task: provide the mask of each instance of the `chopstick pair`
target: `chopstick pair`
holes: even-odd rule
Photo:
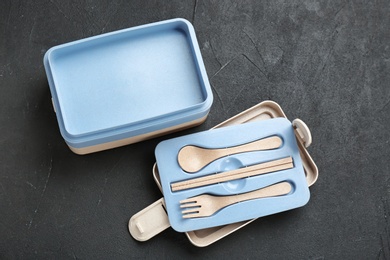
[[[228,181],[250,177],[272,172],[284,170],[288,169],[293,168],[293,162],[292,157],[287,157],[285,158],[271,161],[259,164],[238,169],[230,171],[206,176],[178,182],[171,184],[171,189],[173,192],[178,191],[199,187]]]

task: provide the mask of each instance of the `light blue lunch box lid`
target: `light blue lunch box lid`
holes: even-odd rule
[[[44,64],[61,134],[68,145],[74,148],[88,147],[155,132],[160,132],[204,118],[208,115],[213,99],[212,93],[193,26],[187,20],[179,18],[135,27],[108,33],[52,47],[44,55]]]

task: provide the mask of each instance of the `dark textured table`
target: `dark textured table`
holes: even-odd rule
[[[390,259],[390,177],[389,173],[390,137],[390,1],[259,1],[191,1],[18,1],[4,0],[0,6],[0,259],[25,258],[90,258],[95,259],[203,257],[208,258],[316,259]],[[147,242],[137,242],[128,233],[127,222],[131,216],[161,197],[152,177],[155,145],[166,138],[205,130],[264,100],[274,100],[280,104],[290,119],[302,118],[312,130],[313,142],[309,151],[318,166],[320,175],[316,184],[311,187],[311,199],[305,207],[259,219],[242,229],[206,248],[197,248],[190,243],[185,235],[169,229]],[[103,33],[176,17],[183,17],[193,23],[214,94],[214,101],[208,120],[199,127],[120,148],[84,156],[75,155],[67,147],[60,134],[51,103],[49,90],[42,62],[43,55],[52,46]]]

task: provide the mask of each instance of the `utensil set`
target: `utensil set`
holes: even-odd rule
[[[208,194],[204,194],[186,199],[180,201],[180,208],[183,208],[182,217],[186,219],[193,218],[197,218],[210,216],[216,213],[221,209],[240,202],[257,199],[271,197],[282,196],[291,192],[292,187],[289,182],[285,181],[249,192],[236,195],[220,196],[216,196]],[[178,162],[182,170],[188,173],[195,173],[214,161],[223,157],[234,154],[275,149],[280,148],[284,141],[278,136],[273,136],[241,145],[224,148],[208,148],[189,145],[182,147],[178,154]],[[290,156],[283,158],[269,161],[225,172],[213,174],[172,183],[170,185],[172,192],[176,192],[210,185],[232,181],[274,172],[294,168],[292,156]]]
[[[292,122],[287,119],[278,104],[267,101],[225,121],[213,129],[161,141],[155,148],[156,163],[153,168],[153,175],[164,196],[160,199],[134,215],[129,222],[129,230],[133,237],[141,242],[147,240],[169,227],[178,232],[185,232],[188,238],[194,245],[202,247],[209,245],[245,226],[256,219],[301,207],[308,203],[310,196],[309,186],[316,181],[319,171],[305,148],[311,141],[310,132],[305,124],[296,119]]]

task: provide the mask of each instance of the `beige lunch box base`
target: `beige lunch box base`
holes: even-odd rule
[[[146,241],[171,226],[170,225],[164,203],[163,197],[146,208],[131,217],[128,224],[129,231],[133,238],[139,241]],[[252,122],[274,118],[281,117],[287,118],[280,106],[276,103],[272,101],[265,101],[229,119],[214,127],[215,128]],[[295,119],[292,123],[297,139],[301,157],[306,176],[306,179],[309,187],[315,183],[318,177],[318,169],[311,157],[306,149],[311,143],[311,135],[307,126],[299,119]],[[239,222],[227,225],[204,229],[187,232],[185,233],[192,244],[199,247],[205,247],[215,242],[254,221],[255,219]],[[161,192],[162,191],[157,164],[153,165],[153,176]]]
[[[81,148],[76,148],[68,145],[71,151],[77,154],[82,155],[101,151],[119,147],[131,144],[149,139],[172,133],[178,131],[197,126],[203,123],[206,119],[208,115],[196,120],[182,124],[173,126],[171,127],[148,133],[115,141],[100,144]]]

